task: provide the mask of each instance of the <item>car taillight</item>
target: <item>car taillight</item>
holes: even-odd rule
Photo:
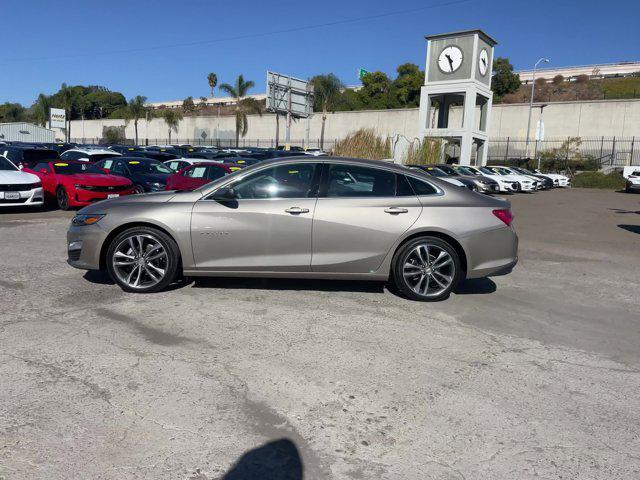
[[[508,226],[510,226],[514,218],[513,214],[512,213],[509,209],[496,209],[491,212]]]

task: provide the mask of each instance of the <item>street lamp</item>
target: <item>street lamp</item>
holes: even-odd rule
[[[531,86],[531,95],[529,107],[528,118],[527,130],[525,150],[525,157],[528,158],[528,152],[530,137],[530,130],[532,111],[534,98],[535,86],[535,76],[536,70],[538,66],[541,62],[548,63],[551,61],[547,58],[540,58],[535,64],[533,70]]]

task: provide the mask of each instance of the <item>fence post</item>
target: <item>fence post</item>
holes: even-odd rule
[[[601,139],[600,156],[599,154],[600,163],[602,162],[603,152],[604,136],[602,136]]]
[[[505,154],[505,163],[507,162],[509,149],[510,137],[507,137],[507,140]]]
[[[630,156],[628,166],[634,165],[633,164],[633,158],[634,150],[635,136],[633,136],[631,141]],[[634,93],[635,95],[635,91],[634,89]]]
[[[616,141],[616,137],[614,135],[612,143],[612,147],[611,160],[610,165],[613,165],[614,160],[615,156]]]

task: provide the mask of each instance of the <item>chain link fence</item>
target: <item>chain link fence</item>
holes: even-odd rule
[[[184,138],[172,138],[170,142],[167,138],[139,138],[140,145],[179,145],[208,146],[220,148],[236,148],[236,144],[235,139],[220,139]],[[273,139],[254,139],[240,138],[237,146],[238,148],[249,147],[272,148],[286,145],[283,140],[278,143]],[[307,141],[303,139],[298,139],[288,142],[292,146],[315,149],[320,147],[320,139]],[[71,142],[82,144],[95,145],[106,144],[105,139],[97,138],[72,138]],[[334,139],[330,140],[325,139],[323,146],[324,151],[332,151],[338,140]],[[128,139],[120,143],[127,145],[135,145],[134,140]]]

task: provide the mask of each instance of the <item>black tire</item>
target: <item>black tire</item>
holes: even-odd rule
[[[56,200],[58,208],[62,210],[69,210],[69,197],[67,192],[64,187],[60,186],[56,191]]]
[[[392,263],[392,272],[391,276],[395,288],[404,296],[412,300],[423,301],[440,301],[448,298],[451,292],[458,284],[462,276],[462,269],[459,256],[455,249],[447,242],[437,237],[423,236],[414,239],[404,244],[396,251]],[[445,275],[437,273],[428,266],[426,273],[423,271],[408,279],[405,275],[405,266],[415,261],[415,251],[421,244],[435,247],[429,251],[439,252],[443,251],[448,254],[451,260],[451,267],[444,270]],[[434,293],[425,295],[417,292],[411,284],[412,280],[420,279],[420,276],[426,277],[427,293],[432,285],[436,287]],[[436,282],[447,276],[452,277],[449,285],[443,289]],[[435,266],[435,259],[431,258],[429,264]],[[418,289],[424,284],[420,283]]]
[[[140,185],[135,185],[134,188],[134,194],[140,194],[145,193],[145,192],[144,188]]]
[[[177,244],[170,236],[158,229],[151,227],[140,226],[130,228],[122,232],[113,239],[109,245],[106,255],[106,264],[109,275],[124,291],[136,293],[151,293],[163,290],[173,283],[181,272],[181,258],[179,249]],[[154,284],[147,287],[134,287],[122,280],[116,271],[114,264],[114,255],[119,244],[133,236],[143,236],[146,238],[152,238],[162,245],[166,253],[166,261],[163,265],[165,272],[161,280]]]

